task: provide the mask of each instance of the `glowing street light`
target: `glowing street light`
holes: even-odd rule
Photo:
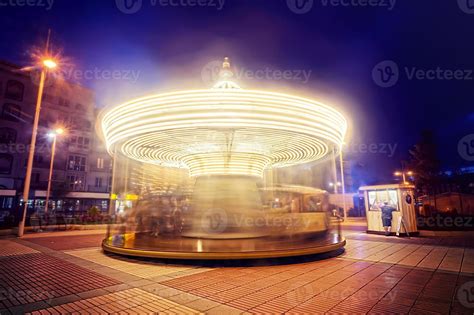
[[[59,136],[63,134],[65,129],[59,128],[52,131],[48,134],[49,137],[53,139],[52,146],[51,156],[50,167],[49,173],[47,190],[45,208],[45,213],[47,213],[49,204],[50,194],[52,181],[52,177],[54,166],[54,162],[56,146],[57,136]]]
[[[38,133],[38,127],[40,115],[41,105],[46,76],[48,72],[54,70],[57,66],[57,62],[50,58],[44,58],[41,64],[41,70],[39,86],[36,105],[35,114],[33,124],[32,135],[29,153],[27,162],[27,166],[24,184],[23,199],[24,204],[18,228],[18,235],[19,237],[23,236],[29,199],[29,195],[33,165],[37,133]],[[45,51],[47,53],[44,55],[48,55],[49,43],[49,33]]]
[[[54,60],[50,59],[44,59],[42,63],[44,67],[45,67],[51,70],[57,68],[58,65],[57,64]]]
[[[340,187],[342,185],[341,182],[337,182],[336,184],[332,182],[329,182],[329,186],[332,187],[334,187],[335,192],[333,193],[337,193],[337,187]]]
[[[406,179],[407,174],[408,176],[412,176],[414,173],[411,171],[396,171],[395,173],[394,171],[394,176],[398,177],[402,176],[403,184],[409,184]]]

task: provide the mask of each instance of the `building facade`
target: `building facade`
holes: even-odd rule
[[[50,168],[52,140],[48,135],[55,128],[64,128],[65,134],[57,136],[57,142],[52,183],[50,209],[67,212],[82,212],[93,206],[105,211],[108,204],[111,179],[112,162],[96,132],[95,125],[98,112],[95,106],[93,91],[82,86],[51,77],[46,80],[42,104],[31,183],[30,198],[35,201],[30,203],[30,209],[34,210],[43,209]],[[4,213],[8,211],[14,213],[20,202],[23,190],[36,101],[38,91],[37,76],[34,72],[25,72],[18,66],[5,62],[0,62],[0,206]]]

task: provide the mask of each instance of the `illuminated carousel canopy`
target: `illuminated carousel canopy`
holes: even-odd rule
[[[232,75],[229,63],[226,58],[221,73],[221,80],[212,89],[183,91],[153,95],[133,100],[115,107],[104,114],[102,127],[110,154],[119,152],[130,158],[138,161],[162,166],[188,169],[190,176],[213,175],[245,175],[262,177],[265,169],[290,166],[320,160],[332,152],[332,148],[340,149],[343,143],[347,127],[346,121],[342,114],[325,104],[306,98],[274,92],[242,89],[229,79]]]

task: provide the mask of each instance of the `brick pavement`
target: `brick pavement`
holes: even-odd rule
[[[67,233],[31,236],[23,240],[0,240],[0,283],[3,294],[0,303],[1,314],[30,312],[36,314],[78,313],[99,314],[109,313],[126,314],[158,313],[163,314],[348,314],[474,314],[474,251],[471,240],[417,238],[403,239],[367,235],[359,231],[349,234],[346,250],[341,256],[325,259],[306,259],[297,264],[287,264],[221,267],[204,267],[135,259],[103,254],[98,246],[98,234],[92,235]]]
[[[41,301],[50,300],[60,297],[92,290],[120,283],[115,280],[63,260],[41,253],[31,253],[33,254],[19,255],[4,258],[0,260],[0,288],[3,293],[3,296],[0,302],[0,309]]]
[[[111,293],[91,298],[81,300],[52,307],[39,311],[35,311],[31,313],[32,315],[51,314],[77,313],[81,314],[110,314],[114,313],[119,314],[132,314],[153,313],[158,312],[161,314],[199,314],[200,312],[166,299],[160,297],[137,288],[124,290],[116,293]]]
[[[69,237],[67,242],[62,241],[62,239],[55,236],[51,236],[43,237],[39,234],[42,237],[33,238],[29,238],[28,241],[54,250],[66,250],[83,248],[92,247],[96,247],[100,244],[104,237],[105,232],[101,234],[85,235],[74,235],[74,237]]]
[[[39,252],[31,248],[17,243],[6,240],[0,240],[0,257],[28,254],[33,253],[37,253]]]

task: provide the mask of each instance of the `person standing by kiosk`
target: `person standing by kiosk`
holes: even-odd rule
[[[390,235],[390,232],[392,224],[392,219],[393,217],[392,212],[397,210],[394,207],[390,206],[388,202],[384,201],[383,205],[381,208],[381,215],[384,231],[385,229],[385,235],[388,236]]]

